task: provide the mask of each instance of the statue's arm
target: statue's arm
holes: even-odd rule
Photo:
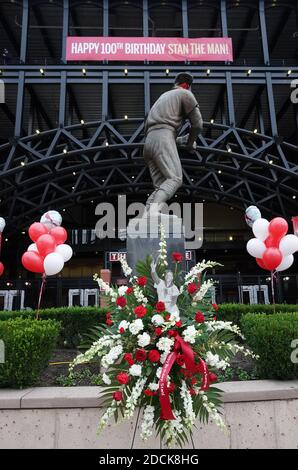
[[[160,280],[160,279],[157,274],[156,271],[156,266],[154,262],[152,262],[151,265],[151,275],[153,280],[156,285],[159,284]]]
[[[196,140],[197,136],[202,132],[203,128],[203,122],[201,114],[198,105],[191,111],[191,112],[188,117],[191,125],[190,131],[188,136],[188,140],[186,144],[187,148],[193,148],[193,145]]]

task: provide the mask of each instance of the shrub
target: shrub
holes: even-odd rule
[[[228,304],[219,304],[219,310],[217,316],[219,320],[231,321],[239,325],[241,320],[242,316],[248,313],[257,313],[274,314],[274,306],[271,304],[267,305],[261,304],[253,304],[251,305],[247,304],[243,304],[232,303]],[[298,306],[289,304],[276,304],[275,307],[275,311],[285,313],[298,312]]]
[[[260,358],[257,363],[257,369],[258,375],[262,378],[291,379],[298,378],[298,363],[292,363],[291,356],[294,350],[291,344],[293,340],[298,339],[298,311],[290,313],[278,313],[270,315],[250,314],[244,315],[240,323],[248,345]]]
[[[60,308],[56,308],[40,310],[39,315],[39,319],[50,319],[59,321],[61,324],[61,329],[58,341],[58,346],[64,348],[73,348],[78,346],[82,341],[84,334],[88,332],[91,328],[100,323],[104,323],[105,319],[106,309],[94,307],[62,307]],[[35,318],[36,314],[36,311],[9,311],[4,312],[0,312],[0,320],[5,320],[9,318],[23,317],[24,318]]]
[[[0,365],[0,387],[7,387],[22,388],[34,384],[40,374],[46,367],[53,351],[58,337],[60,326],[58,322],[51,320],[42,320],[38,321],[30,319],[16,318],[0,322],[0,339],[4,342],[5,352],[4,363]]]

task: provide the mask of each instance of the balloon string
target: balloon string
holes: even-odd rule
[[[42,276],[42,281],[40,289],[38,302],[38,306],[36,314],[36,320],[40,319],[39,318],[39,314],[41,303],[43,293],[45,289],[46,279],[46,275],[44,272]]]
[[[1,256],[2,242],[2,232],[0,232],[0,254]]]
[[[271,288],[272,296],[273,310],[275,314],[275,290],[274,286],[275,274],[272,270],[271,272]]]

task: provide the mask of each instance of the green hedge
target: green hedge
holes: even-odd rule
[[[56,308],[40,310],[39,314],[39,318],[46,320],[49,319],[59,321],[61,324],[61,329],[58,341],[58,346],[64,348],[73,348],[78,346],[82,341],[83,335],[94,326],[105,321],[105,317],[106,309],[102,309],[97,307],[62,307],[60,308]],[[0,320],[5,320],[9,318],[23,317],[24,318],[35,318],[37,312],[33,311],[4,311],[0,313]]]
[[[30,319],[18,318],[0,321],[0,340],[2,340],[4,345],[4,362],[0,364],[0,387],[4,387],[21,388],[33,385],[47,365],[54,349],[58,338],[60,326],[58,322],[51,320],[42,320],[38,321]]]
[[[298,360],[298,354],[295,354],[295,348],[298,348],[298,344],[292,344],[293,340],[298,340],[298,311],[289,313],[278,313],[270,315],[254,314],[248,314],[243,317],[241,321],[241,326],[248,345],[260,358],[257,362],[258,375],[263,378],[274,379],[298,379],[298,363],[294,363],[291,359],[294,355]]]
[[[268,305],[260,304],[252,304],[254,305],[244,304],[231,303],[229,304],[220,304],[217,316],[218,320],[231,321],[239,325],[241,321],[242,316],[249,313],[257,313],[274,314],[274,307],[272,304]],[[284,304],[275,304],[275,312],[290,313],[294,312],[298,312],[298,305]]]

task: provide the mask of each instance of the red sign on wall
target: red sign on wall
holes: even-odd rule
[[[231,38],[222,37],[220,38],[172,38],[140,37],[79,37],[71,36],[67,38],[67,44],[66,59],[69,61],[101,61],[105,60],[116,61],[164,61],[168,62],[175,61],[233,61],[232,42]]]

